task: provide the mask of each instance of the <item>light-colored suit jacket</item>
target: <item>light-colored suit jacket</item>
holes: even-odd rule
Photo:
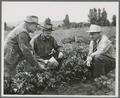
[[[99,40],[97,40],[97,51],[93,52],[93,47],[94,41],[92,40],[90,41],[89,50],[89,55],[95,56],[98,55],[103,54],[110,57],[114,58],[114,49],[111,41],[110,41],[106,35],[101,35],[101,39]]]

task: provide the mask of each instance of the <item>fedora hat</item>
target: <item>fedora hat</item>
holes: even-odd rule
[[[92,23],[88,31],[86,31],[90,33],[91,32],[101,32],[102,31],[100,26],[93,24]]]
[[[53,27],[53,25],[49,23],[45,23],[44,26],[43,30],[48,31],[54,31],[52,25]]]
[[[36,16],[27,16],[25,20],[24,21],[28,23],[31,23],[39,25],[38,21],[38,17]]]

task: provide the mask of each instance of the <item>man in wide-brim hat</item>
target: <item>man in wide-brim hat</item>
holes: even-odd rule
[[[50,23],[44,23],[44,27],[43,28],[42,33],[36,36],[32,39],[31,43],[36,54],[41,60],[43,62],[47,65],[49,61],[50,58],[53,57],[60,63],[61,63],[61,59],[63,56],[62,50],[60,46],[58,45],[56,40],[55,40],[53,36],[51,36],[52,31],[54,31],[52,27],[52,24]]]
[[[38,25],[39,25],[38,21],[38,17],[36,16],[27,16],[25,20],[24,19],[24,23],[19,25],[8,34],[5,40],[4,47],[4,76],[7,77],[14,76],[16,73],[15,68],[16,70],[16,66],[23,60],[26,60],[32,67],[35,66],[41,69],[41,65],[38,63],[36,58],[33,54],[33,50],[29,42],[30,42],[31,38],[30,39],[29,33],[33,33],[35,32]]]
[[[97,25],[93,24],[92,24],[87,32],[89,33],[91,41],[90,42],[89,49],[89,53],[87,59],[87,66],[91,67],[92,69],[93,77],[96,78],[101,76],[101,75],[105,76],[108,72],[114,68],[115,68],[115,61],[114,54],[114,50],[113,46],[111,42],[106,35],[103,35],[102,32],[101,27]]]

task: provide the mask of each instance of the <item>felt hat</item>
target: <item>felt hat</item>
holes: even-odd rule
[[[38,21],[38,17],[36,16],[27,16],[25,20],[24,19],[25,22],[35,24],[39,25]]]

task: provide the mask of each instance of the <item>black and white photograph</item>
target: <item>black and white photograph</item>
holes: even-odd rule
[[[1,1],[2,8],[2,12],[1,17],[2,22],[1,29],[2,27],[1,37],[2,41],[1,50],[1,96],[24,97],[26,96],[31,97],[81,97],[118,97],[118,82],[119,62],[118,58],[119,32],[119,2],[105,1],[106,2],[98,1],[91,1],[87,2],[79,1],[74,2],[68,1],[69,2],[57,1],[59,2],[51,1]]]

